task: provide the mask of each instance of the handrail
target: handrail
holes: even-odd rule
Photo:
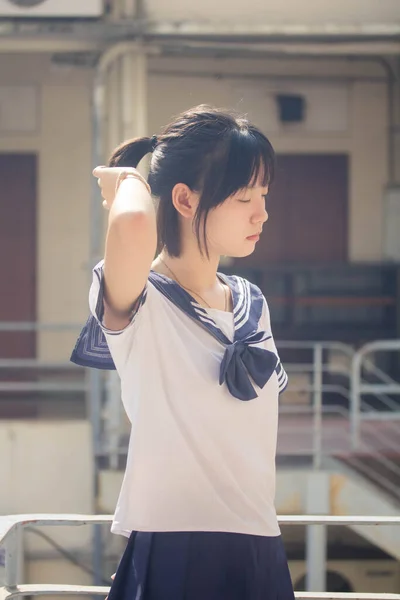
[[[304,421],[299,432],[300,440],[298,449],[283,436],[286,445],[278,445],[279,453],[286,456],[307,456],[313,459],[314,468],[319,468],[325,455],[339,456],[341,449],[345,460],[350,460],[350,454],[359,451],[374,457],[374,462],[367,465],[371,477],[382,488],[382,478],[399,477],[398,468],[390,455],[400,454],[400,447],[397,443],[400,423],[400,413],[397,402],[384,394],[400,394],[400,383],[395,381],[378,368],[368,356],[369,352],[400,350],[400,340],[377,341],[367,344],[356,352],[350,344],[334,341],[277,341],[278,350],[306,350],[308,358],[305,364],[285,363],[290,379],[282,409],[281,433],[287,431],[291,424],[285,406],[291,399],[291,394],[306,394],[310,400],[309,424]],[[38,359],[5,359],[0,359],[0,372],[6,370],[7,377],[0,379],[0,393],[11,396],[33,392],[48,394],[50,398],[59,394],[85,394],[91,397],[93,388],[99,396],[104,389],[106,401],[105,410],[92,410],[94,458],[107,457],[110,468],[118,469],[121,463],[119,457],[126,455],[125,442],[123,435],[119,384],[110,373],[103,377],[95,385],[89,371],[85,371],[67,361],[42,361]],[[78,329],[79,325],[72,323],[0,323],[0,331],[20,330],[55,331]],[[330,394],[343,409],[341,415],[337,411],[337,419],[347,419],[341,428],[333,423],[332,435],[325,435],[329,430],[329,421],[323,419],[326,414],[325,394]],[[367,383],[361,380],[364,365],[374,375],[375,383]],[[387,421],[382,428],[367,427],[367,421]],[[377,410],[373,402],[365,394],[374,395],[383,411]],[[19,369],[29,371],[22,379],[13,375]],[[326,380],[323,375],[328,374],[342,376],[335,381]],[[292,402],[298,414],[304,414],[303,407]],[[295,379],[297,373],[304,375],[298,383]],[[330,360],[333,351],[340,361]],[[389,483],[388,489],[393,496],[393,485]],[[390,410],[391,420],[386,419]],[[301,437],[303,432],[307,437]]]
[[[363,360],[366,355],[373,352],[382,351],[386,351],[393,352],[400,351],[400,338],[393,340],[380,340],[368,343],[355,352],[352,363],[351,391],[352,431],[352,445],[354,450],[359,446],[360,440],[361,401],[362,393],[378,393],[380,392],[400,395],[400,383],[367,384],[362,382],[361,373]]]
[[[9,321],[0,321],[0,332],[13,332],[36,331],[51,331],[80,330],[82,327],[82,323],[68,323],[62,322],[58,323],[31,321],[19,321],[15,322]]]
[[[75,526],[105,524],[112,521],[112,515],[42,514],[27,514],[0,517],[0,545],[6,545],[6,574],[4,587],[0,587],[0,600],[9,600],[25,596],[48,595],[65,595],[69,594],[84,595],[106,595],[110,587],[102,586],[56,585],[39,584],[33,585],[19,584],[17,580],[18,535],[25,527],[46,525],[57,526]],[[306,516],[300,515],[288,516],[278,516],[278,520],[281,525],[303,525],[312,526],[319,525],[328,526],[332,525],[359,526],[400,526],[400,516],[381,517],[377,516]],[[301,600],[400,600],[400,594],[372,594],[317,592],[295,592],[295,598]]]
[[[49,585],[42,584],[38,585],[20,585],[12,589],[0,588],[0,600],[11,600],[25,596],[57,596],[72,595],[89,596],[105,596],[109,591],[110,587],[92,586],[64,585]],[[382,593],[334,593],[328,592],[324,593],[316,592],[295,592],[295,596],[296,600],[400,600],[400,594]]]

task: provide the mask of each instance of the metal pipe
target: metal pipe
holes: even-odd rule
[[[185,71],[160,69],[149,69],[149,75],[160,76],[185,78],[216,79],[219,81],[240,80],[263,81],[274,82],[291,81],[302,82],[317,81],[320,83],[332,83],[333,80],[336,83],[352,83],[358,81],[371,83],[379,82],[383,83],[387,80],[382,76],[332,75],[326,76],[312,74],[304,75],[285,75],[273,73],[264,73],[218,72],[211,73],[210,71]]]
[[[317,343],[314,347],[313,355],[313,364],[314,368],[313,373],[313,402],[314,408],[313,431],[314,446],[313,461],[313,468],[316,470],[321,469],[322,455],[322,373],[323,353],[321,344]]]
[[[368,343],[363,346],[354,354],[351,367],[351,403],[350,407],[351,425],[350,423],[351,431],[352,449],[355,450],[359,448],[360,442],[361,402],[361,396],[363,392],[378,393],[388,393],[399,394],[399,384],[395,382],[392,384],[362,384],[362,365],[365,355],[381,350],[392,351],[400,351],[400,340],[394,339],[392,340],[380,340]]]
[[[80,330],[82,327],[82,323],[55,323],[33,322],[24,321],[18,322],[0,322],[0,332],[5,332],[49,331],[63,331]]]
[[[395,111],[395,95],[396,73],[389,61],[383,57],[376,57],[376,61],[383,67],[386,73],[387,89],[388,99],[387,97],[388,125],[388,185],[391,186],[396,183],[396,164],[395,125],[396,118]]]
[[[17,553],[18,551],[17,536],[20,526],[17,524],[12,532],[8,536],[5,545],[5,585],[12,588],[18,586],[16,585],[21,582],[18,581],[18,557]]]
[[[137,51],[139,43],[125,41],[116,44],[108,49],[99,59],[97,66],[94,80],[92,102],[92,168],[104,163],[104,126],[105,116],[105,95],[106,75],[110,66],[117,60],[127,53]],[[98,462],[97,458],[101,441],[101,413],[102,391],[102,373],[96,369],[90,369],[88,375],[89,390],[87,400],[92,428],[93,455],[94,463],[93,496],[96,500],[98,493]],[[90,241],[90,269],[100,260],[102,251],[103,211],[99,190],[96,180],[92,176],[92,189],[90,210],[91,218]],[[101,584],[102,558],[101,530],[99,525],[93,525],[93,557],[94,585]]]
[[[326,585],[327,540],[327,527],[310,524],[306,528],[306,562],[307,566],[306,579],[306,585],[307,591],[326,591]],[[307,479],[306,506],[306,510],[307,514],[318,515],[328,515],[330,511],[330,496],[329,473],[319,472],[310,472]]]
[[[357,351],[353,358],[351,369],[351,391],[350,420],[351,442],[352,451],[358,450],[360,443],[360,415],[361,401],[360,397],[361,371],[362,355],[360,351]]]

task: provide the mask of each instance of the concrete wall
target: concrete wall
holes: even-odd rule
[[[160,58],[152,57],[148,64],[148,133],[156,133],[175,114],[196,104],[205,102],[220,106],[234,107],[245,113],[267,132],[279,153],[349,153],[351,169],[349,189],[349,259],[355,261],[373,261],[382,259],[383,195],[387,180],[387,87],[381,67],[370,60],[347,62],[336,60],[300,60]],[[87,314],[91,153],[90,95],[93,72],[89,69],[56,66],[44,55],[0,55],[0,102],[8,117],[0,120],[0,152],[37,152],[39,158],[37,286],[38,320],[45,322],[82,322]],[[300,125],[281,125],[278,121],[274,97],[279,92],[300,93],[306,97],[307,119]],[[75,331],[56,335],[47,333],[39,335],[38,356],[47,359],[67,359],[76,336]],[[24,97],[23,107],[17,101]],[[107,113],[108,123],[113,116]]]
[[[398,592],[400,585],[400,564],[394,561],[383,560],[379,561],[375,560],[329,560],[327,564],[327,570],[331,572],[339,575],[344,579],[349,582],[355,592],[364,593],[394,593]],[[306,564],[302,561],[290,561],[289,564],[292,580],[294,585],[306,574]]]
[[[206,102],[221,106],[232,106],[245,113],[268,134],[278,153],[348,153],[350,158],[349,207],[349,259],[353,261],[378,261],[382,258],[383,196],[387,180],[387,116],[386,83],[374,79],[382,76],[374,65],[368,65],[370,75],[362,64],[359,68],[358,77],[343,64],[327,65],[320,61],[313,64],[281,61],[279,65],[262,60],[236,61],[208,61],[191,59],[170,61],[154,59],[150,64],[149,97],[149,112],[150,132],[156,132],[173,115],[190,106]],[[278,121],[275,99],[277,93],[297,93],[306,97],[307,113],[305,121],[300,124],[282,124]]]
[[[45,322],[70,322],[83,320],[86,313],[88,242],[91,150],[90,89],[92,75],[91,71],[56,67],[47,58],[36,55],[0,55],[0,88],[8,92],[6,98],[0,96],[3,117],[0,121],[0,152],[34,152],[38,154],[37,233],[37,320]],[[38,355],[44,358],[60,358],[66,355],[66,350],[59,349],[55,342],[54,334],[38,335]],[[65,349],[72,346],[77,334],[57,334],[58,340]],[[21,121],[20,113],[25,115]]]
[[[1,483],[0,504],[0,514],[53,513],[71,513],[92,514],[94,510],[93,499],[93,475],[91,429],[89,421],[0,421],[0,479]],[[90,539],[89,528],[46,528],[42,531],[51,529],[51,537],[73,547],[85,547]],[[46,542],[32,535],[28,540],[26,548],[31,551],[47,547]]]
[[[93,498],[93,471],[90,422],[86,421],[70,421],[34,422],[14,421],[0,422],[0,479],[1,483],[0,500],[0,515],[42,513],[93,514],[95,510]],[[65,526],[25,528],[22,540],[22,550],[24,558],[21,564],[20,581],[27,583],[57,583],[90,585],[93,579],[90,575],[64,558],[54,544],[73,555],[76,560],[90,570],[92,561],[92,528],[87,526],[77,527]],[[4,574],[0,555],[0,586]]]
[[[178,21],[197,20],[207,23],[213,20],[220,20],[226,23],[233,19],[237,24],[250,23],[277,25],[284,24],[305,24],[313,26],[322,23],[336,24],[351,23],[355,25],[377,23],[387,23],[391,24],[399,21],[398,6],[397,0],[385,0],[381,2],[374,0],[353,0],[349,3],[345,0],[337,0],[333,3],[329,0],[309,0],[300,3],[296,0],[286,0],[285,4],[277,0],[250,0],[245,3],[237,3],[230,0],[222,0],[218,3],[211,0],[204,0],[200,3],[182,2],[178,0],[171,0],[167,3],[162,0],[145,0],[144,5],[148,16],[154,20]]]

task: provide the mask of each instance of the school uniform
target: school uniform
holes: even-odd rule
[[[204,308],[177,283],[164,275],[152,271],[128,327],[121,331],[111,331],[103,326],[103,263],[95,266],[89,298],[91,315],[78,340],[71,358],[75,363],[96,368],[117,369],[121,379],[122,401],[132,425],[126,469],[111,530],[130,538],[111,590],[109,600],[290,600],[294,597],[274,506],[275,486],[275,459],[278,417],[278,397],[287,385],[287,376],[282,366],[273,340],[267,303],[259,289],[240,277],[220,275],[232,291],[233,313]]]

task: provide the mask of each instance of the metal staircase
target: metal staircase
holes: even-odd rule
[[[313,353],[313,361],[308,364],[286,364],[290,382],[281,408],[280,429],[278,448],[278,463],[295,464],[301,456],[303,464],[321,465],[329,458],[335,458],[375,485],[379,490],[389,495],[392,500],[400,503],[400,383],[376,365],[376,354],[381,353],[393,353],[398,357],[400,352],[400,339],[370,343],[355,351],[351,346],[334,343],[308,343]],[[299,346],[305,348],[303,343],[284,342],[280,346],[282,350]]]

